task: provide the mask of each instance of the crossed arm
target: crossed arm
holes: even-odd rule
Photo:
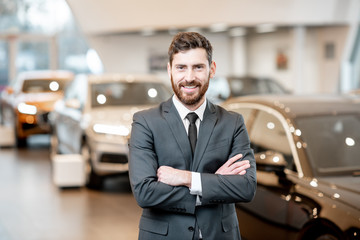
[[[162,166],[158,168],[157,173],[158,181],[172,186],[184,186],[191,187],[191,177],[192,175],[190,171],[177,169],[167,166]],[[238,154],[231,158],[220,167],[214,174],[227,175],[243,175],[246,173],[246,169],[250,168],[250,164],[248,160],[238,161],[242,156],[242,154]]]
[[[130,181],[134,195],[140,207],[147,208],[157,208],[172,211],[179,209],[187,213],[194,213],[195,209],[196,196],[188,193],[191,185],[193,173],[189,171],[172,168],[164,157],[182,158],[181,150],[172,152],[170,156],[163,154],[159,157],[154,150],[157,147],[162,149],[166,140],[166,136],[158,133],[155,137],[152,129],[159,121],[148,122],[149,117],[145,117],[139,114],[135,114],[129,146],[130,152],[129,171]],[[233,153],[243,153],[229,158],[221,167],[210,170],[212,173],[208,172],[201,173],[202,201],[202,205],[213,204],[214,200],[221,200],[227,203],[250,201],[254,195],[256,187],[256,168],[253,156],[252,151],[249,147],[249,141],[246,129],[242,127],[244,125],[243,120],[240,116],[234,124],[234,138],[229,151]],[[203,157],[212,157],[211,153]],[[241,156],[248,160],[240,160]],[[159,158],[164,162],[159,164]],[[159,139],[156,143],[154,138]]]

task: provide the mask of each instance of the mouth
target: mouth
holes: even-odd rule
[[[199,87],[196,85],[187,85],[185,86],[181,86],[181,87],[184,91],[188,93],[193,93],[191,92],[197,91],[195,90]]]

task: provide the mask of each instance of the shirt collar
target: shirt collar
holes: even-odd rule
[[[186,116],[189,112],[195,112],[198,116],[201,122],[203,119],[203,117],[205,110],[207,102],[207,101],[206,97],[205,100],[201,106],[194,111],[192,111],[188,109],[173,95],[172,100],[174,104],[174,105],[178,112],[182,120],[184,120]]]

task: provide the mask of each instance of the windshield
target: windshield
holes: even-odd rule
[[[93,84],[91,88],[92,107],[108,106],[137,105],[142,105],[157,104],[168,99],[171,95],[164,85],[160,83],[144,83],[112,82],[114,83],[109,83]]]
[[[63,91],[66,86],[69,82],[69,80],[55,79],[28,79],[30,80],[25,80],[23,84],[22,91],[26,93],[51,92],[62,91]]]
[[[283,94],[287,92],[276,82],[269,79],[246,78],[230,78],[229,81],[231,92],[234,97],[246,95],[259,94]]]
[[[360,153],[360,114],[322,116],[301,118],[296,121],[301,132],[301,136],[306,143],[306,147],[309,158],[315,170],[318,175],[351,174],[356,174],[360,169],[360,163],[359,159]]]

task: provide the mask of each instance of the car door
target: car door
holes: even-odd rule
[[[81,143],[83,132],[81,125],[87,92],[87,81],[86,76],[81,75],[76,78],[68,87],[65,92],[64,99],[59,105],[57,109],[56,129],[56,133],[58,140],[58,147],[61,153],[79,153],[80,151]]]
[[[249,135],[254,152],[257,159],[257,176],[258,184],[255,198],[249,203],[237,203],[238,216],[244,216],[244,211],[250,215],[245,218],[255,218],[254,222],[241,221],[241,217],[239,217],[240,227],[244,236],[255,236],[259,239],[293,239],[297,231],[286,230],[291,224],[293,214],[289,213],[289,208],[294,209],[302,214],[300,208],[294,203],[295,199],[292,193],[294,185],[285,178],[284,168],[269,168],[269,166],[260,166],[258,161],[261,157],[265,158],[265,156],[270,159],[280,155],[286,163],[286,168],[296,170],[294,165],[292,153],[289,141],[284,124],[285,119],[281,120],[281,115],[275,111],[268,109],[253,109],[249,112],[250,109],[245,108],[237,110],[244,116]],[[256,225],[264,231],[257,231],[250,225]]]

